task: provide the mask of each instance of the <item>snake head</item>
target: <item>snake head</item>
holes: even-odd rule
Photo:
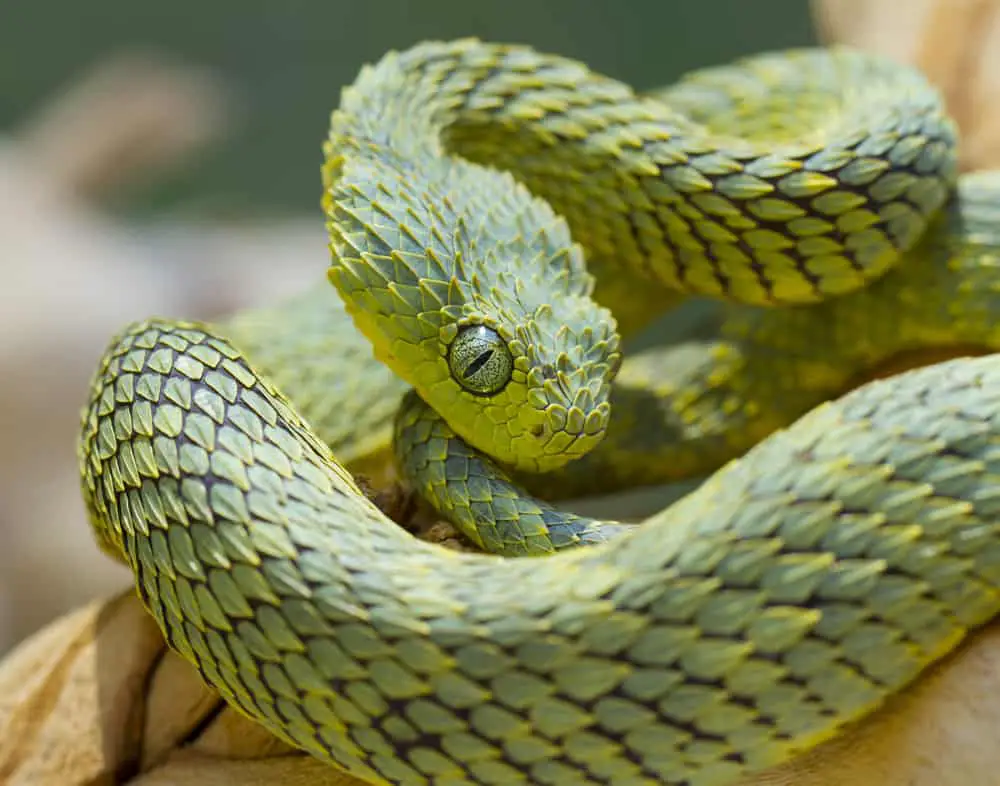
[[[436,385],[421,394],[467,442],[509,467],[532,472],[551,471],[588,452],[604,437],[610,416],[609,394],[611,382],[620,364],[619,341],[612,315],[585,296],[560,300],[557,306],[544,302],[527,314],[516,315],[497,309],[468,308],[462,317],[440,329],[440,338],[449,374],[448,383]]]
[[[378,157],[347,162],[333,180],[325,200],[333,257],[329,276],[361,332],[371,340],[376,357],[412,386],[464,441],[508,467],[529,472],[551,471],[588,452],[603,438],[610,415],[609,388],[620,363],[619,340],[615,318],[592,298],[593,281],[563,219],[508,175],[452,163],[448,167],[405,165]]]

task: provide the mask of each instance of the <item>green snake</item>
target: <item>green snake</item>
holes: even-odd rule
[[[667,90],[644,96],[571,60],[516,46],[461,40],[388,53],[344,91],[324,147],[323,203],[333,256],[326,281],[290,300],[209,325],[155,319],[131,326],[114,340],[99,365],[84,413],[79,452],[85,498],[99,543],[133,569],[138,592],[171,646],[229,703],[289,743],[366,781],[411,784],[729,784],[811,747],[877,707],[1000,609],[1000,360],[987,353],[1000,344],[1000,175],[956,175],[956,130],[937,93],[912,69],[846,49],[784,51],[692,73]],[[461,553],[418,539],[383,514],[348,469],[389,444],[402,479],[485,553]],[[561,497],[708,474],[699,488],[640,524],[589,519],[556,506]],[[725,320],[719,336],[632,352],[623,343],[689,295],[720,299]],[[865,383],[892,365],[921,367]]]

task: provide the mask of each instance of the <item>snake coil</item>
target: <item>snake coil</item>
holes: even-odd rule
[[[94,377],[79,439],[84,495],[98,542],[132,569],[139,594],[171,645],[229,702],[293,745],[370,782],[457,784],[728,784],[815,745],[881,704],[1000,608],[1000,360],[986,354],[997,346],[1000,177],[955,174],[955,130],[936,92],[911,69],[845,49],[773,53],[691,74],[669,89],[646,97],[575,62],[522,47],[463,41],[420,44],[363,69],[334,112],[325,151],[323,204],[333,252],[328,285],[214,326],[155,319],[129,327],[111,343]],[[397,467],[413,488],[487,554],[459,553],[418,540],[382,515],[345,468],[391,441]],[[552,504],[563,495],[710,473],[699,489],[637,526],[576,516]],[[718,338],[624,353],[622,342],[687,294],[724,300],[725,323]],[[909,353],[942,362],[858,386],[879,365]]]

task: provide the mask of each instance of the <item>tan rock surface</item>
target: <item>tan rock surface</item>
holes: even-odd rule
[[[0,782],[9,786],[99,786],[117,784],[132,786],[364,786],[331,768],[294,751],[221,702],[201,684],[192,668],[166,649],[152,621],[131,591],[104,602],[90,605],[60,619],[21,644],[0,666]],[[745,782],[749,786],[994,786],[1000,769],[1000,749],[994,738],[1000,723],[1000,703],[989,699],[1000,694],[1000,625],[978,634],[957,654],[863,724],[791,764]]]

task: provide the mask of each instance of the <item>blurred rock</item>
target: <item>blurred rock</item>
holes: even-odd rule
[[[0,303],[0,479],[0,652],[56,615],[127,584],[128,574],[97,551],[92,541],[80,498],[75,448],[79,413],[98,357],[114,333],[132,321],[158,315],[208,319],[291,292],[323,275],[328,254],[320,215],[310,220],[126,225],[101,212],[93,203],[116,187],[151,177],[191,155],[225,127],[227,103],[219,81],[190,67],[180,68],[161,58],[130,54],[100,65],[0,143],[0,271],[4,278]]]
[[[949,107],[961,127],[961,165],[964,170],[986,169],[1000,165],[1000,49],[1000,4],[994,0],[908,0],[904,3],[897,0],[813,0],[813,10],[821,40],[846,44],[915,65],[944,93]]]

